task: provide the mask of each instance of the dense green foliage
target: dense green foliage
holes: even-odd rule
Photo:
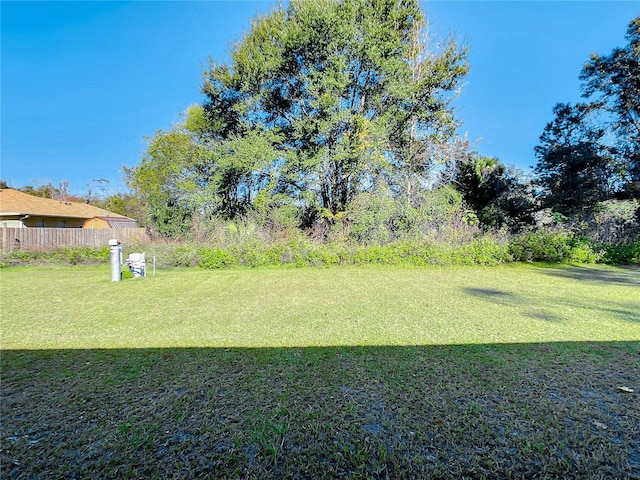
[[[621,244],[602,243],[568,232],[526,232],[508,239],[504,236],[484,234],[471,239],[440,241],[435,237],[428,239],[407,239],[385,244],[363,244],[343,242],[318,242],[300,233],[288,232],[288,236],[274,238],[254,224],[251,233],[241,232],[232,223],[220,227],[219,236],[205,241],[173,242],[157,241],[144,245],[127,246],[125,255],[134,251],[145,250],[149,262],[156,261],[158,268],[183,267],[198,267],[206,269],[220,269],[234,267],[326,267],[344,265],[392,265],[415,266],[478,265],[495,265],[512,262],[589,263],[600,263],[616,265],[640,264],[640,242]],[[88,265],[109,263],[109,248],[64,248],[46,252],[15,251],[0,258],[0,268],[27,264]]]
[[[138,197],[130,193],[117,193],[106,196],[104,199],[97,200],[92,202],[97,206],[111,212],[126,216],[137,220],[140,225],[146,225],[145,210]]]
[[[303,221],[308,225],[315,220],[344,213],[358,195],[383,189],[397,196],[409,192],[433,173],[433,168],[446,159],[456,141],[453,133],[458,124],[449,103],[467,69],[466,50],[449,39],[441,49],[424,44],[424,18],[417,1],[323,0],[298,0],[256,19],[242,41],[231,47],[230,64],[211,63],[204,76],[205,105],[190,107],[183,122],[171,130],[155,134],[140,165],[129,170],[129,183],[148,204],[150,219],[160,233],[172,236],[188,228],[193,218],[219,214],[232,218],[250,211],[268,210],[289,205],[305,210]]]
[[[597,203],[611,198],[614,193],[616,168],[612,157],[602,145],[606,129],[585,124],[584,117],[587,107],[558,104],[553,111],[556,117],[552,123],[548,124],[541,138],[541,144],[536,149],[539,161],[536,167],[538,184],[543,188],[543,205],[565,215],[579,214],[590,211]]]
[[[462,193],[464,201],[474,212],[484,226],[497,228],[506,227],[513,232],[518,232],[534,224],[534,212],[537,206],[530,183],[519,178],[518,172],[505,166],[498,159],[476,155],[472,155],[465,161],[459,163],[454,179],[454,185]]]
[[[579,238],[568,232],[551,233],[541,232],[531,232],[516,237],[509,246],[509,250],[516,261],[535,261],[558,262],[589,263],[596,263],[602,258],[603,252],[597,251],[587,238]]]

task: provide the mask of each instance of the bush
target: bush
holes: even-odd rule
[[[125,270],[121,272],[121,280],[127,280],[135,278],[133,273],[128,270]]]
[[[575,263],[598,263],[602,257],[603,252],[596,247],[587,237],[575,237],[568,241],[569,249],[568,261]]]
[[[402,263],[402,259],[398,252],[393,244],[390,244],[382,246],[377,245],[371,246],[362,246],[356,250],[352,260],[356,265],[369,264],[375,264],[396,265]]]
[[[14,250],[4,257],[11,263],[19,263],[24,262],[26,263],[40,259],[43,255],[43,252],[30,251],[24,250]]]
[[[602,244],[613,244],[622,246],[633,242],[640,234],[640,226],[638,222],[638,212],[640,212],[640,203],[636,200],[609,200],[597,204],[587,219],[587,233],[590,238]]]
[[[538,261],[555,262],[596,263],[602,258],[602,252],[597,248],[585,237],[575,237],[571,232],[540,232],[530,232],[514,237],[509,246],[509,251],[514,260],[529,262]]]
[[[507,245],[500,243],[490,236],[486,235],[478,238],[467,244],[455,244],[435,243],[428,241],[408,240],[382,245],[350,245],[344,242],[327,244],[303,238],[268,242],[251,239],[236,244],[228,248],[188,244],[175,245],[171,248],[165,245],[159,250],[151,247],[146,250],[171,257],[170,263],[160,260],[159,264],[167,266],[199,266],[206,269],[219,269],[239,265],[250,267],[287,266],[297,267],[350,265],[409,265],[416,266],[439,265],[493,265],[512,260]]]
[[[237,263],[237,259],[227,251],[219,248],[206,248],[202,247],[197,249],[198,264],[201,268],[210,269],[218,269],[227,267]]]
[[[475,239],[469,244],[461,246],[457,249],[466,257],[467,262],[455,262],[457,263],[477,265],[496,265],[502,263],[511,261],[512,259],[509,249],[509,245],[505,243],[501,244],[489,236],[484,236]]]
[[[365,192],[356,196],[350,204],[346,213],[346,220],[349,227],[349,237],[358,244],[384,244],[389,242],[392,238],[393,232],[390,227],[391,219],[396,213],[396,202],[386,192],[378,193],[371,193]]]
[[[640,241],[634,243],[625,245],[602,244],[598,245],[602,252],[602,256],[601,261],[606,264],[617,265],[640,264]]]
[[[559,262],[566,259],[568,251],[567,241],[571,235],[566,233],[528,232],[514,238],[509,245],[509,251],[515,260],[528,262],[539,261]]]
[[[307,255],[308,266],[334,266],[346,263],[347,254],[344,246],[339,244],[322,244],[313,244]]]
[[[516,236],[507,242],[502,234],[483,234],[450,226],[452,231],[418,235],[381,244],[362,244],[345,241],[328,243],[310,238],[298,230],[292,230],[278,239],[254,235],[242,224],[242,235],[236,236],[235,240],[210,238],[208,242],[191,242],[159,241],[134,247],[139,251],[145,250],[148,258],[157,257],[158,268],[199,266],[206,269],[219,269],[239,265],[250,267],[281,266],[299,267],[349,265],[406,265],[417,266],[440,265],[493,265],[513,261],[526,261],[625,264],[640,264],[640,241],[626,245],[616,245],[597,243],[568,231],[551,232],[547,231],[530,232]],[[1,267],[33,262],[67,264],[109,263],[109,247],[96,249],[83,247],[79,248],[62,248],[47,252],[38,252],[17,250],[1,258]],[[225,224],[226,235],[237,235]]]

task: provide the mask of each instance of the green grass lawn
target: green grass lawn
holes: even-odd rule
[[[303,269],[166,270],[151,278],[110,283],[108,267],[37,267],[0,270],[1,346],[0,477],[8,478],[500,478],[640,478],[640,270],[603,267],[506,266],[423,269],[386,267]]]
[[[369,267],[365,268],[227,270],[220,271],[186,270],[161,271],[156,277],[111,283],[108,270],[95,268],[42,268],[5,270],[1,274],[2,316],[2,337],[0,345],[4,349],[83,348],[248,347],[412,345],[578,341],[640,340],[640,274],[638,270],[570,267],[545,268],[513,265],[500,267],[418,268]]]

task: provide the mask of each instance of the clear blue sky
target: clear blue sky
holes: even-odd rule
[[[227,1],[41,2],[1,1],[1,152],[0,177],[14,187],[70,180],[70,193],[83,194],[93,179],[108,179],[110,192],[125,190],[121,167],[137,165],[145,146],[145,138],[179,121],[179,115],[188,105],[201,102],[201,71],[209,56],[225,62],[230,43],[241,39],[255,14],[271,10],[271,1]],[[452,34],[469,45],[471,69],[456,105],[459,118],[465,123],[459,133],[467,134],[475,150],[526,169],[535,164],[533,149],[556,103],[579,100],[579,71],[592,52],[607,54],[614,48],[625,44],[624,37],[629,20],[640,14],[639,1],[536,1],[429,1],[422,2],[432,29],[442,35]]]

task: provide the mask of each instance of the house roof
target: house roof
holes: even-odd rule
[[[125,217],[107,217],[101,216],[99,217],[93,217],[87,220],[88,221],[96,218],[106,222],[110,227],[114,229],[131,228],[139,228],[136,220]]]
[[[87,219],[93,217],[117,217],[123,219],[129,218],[88,204],[73,202],[69,202],[37,197],[12,189],[0,189],[0,216],[21,216],[28,215],[50,217],[75,218],[80,218]]]

